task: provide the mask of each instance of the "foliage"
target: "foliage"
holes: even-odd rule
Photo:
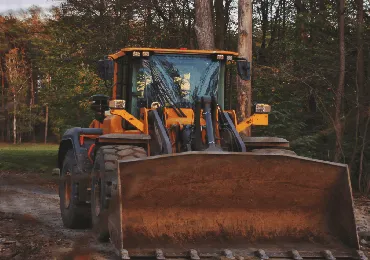
[[[253,101],[272,104],[269,127],[253,127],[253,135],[279,136],[289,140],[293,149],[300,155],[333,161],[337,136],[334,124],[336,111],[340,111],[340,123],[345,128],[341,144],[341,162],[350,164],[353,180],[357,181],[361,172],[365,176],[363,185],[370,189],[370,165],[367,161],[370,155],[369,136],[366,126],[369,117],[370,93],[370,62],[369,55],[370,31],[369,2],[364,1],[362,18],[360,0],[346,0],[345,19],[345,43],[346,59],[345,84],[341,107],[336,107],[339,71],[339,51],[338,0],[255,0],[253,4]],[[195,21],[194,0],[140,0],[136,1],[94,0],[89,1],[67,0],[47,15],[37,8],[33,8],[22,14],[0,16],[0,68],[4,71],[1,99],[5,121],[0,121],[3,140],[11,140],[12,111],[11,106],[12,97],[10,90],[18,85],[8,76],[6,56],[16,49],[20,52],[26,68],[24,73],[17,74],[27,80],[25,92],[20,93],[17,115],[19,131],[24,140],[32,140],[34,135],[43,137],[46,103],[49,108],[49,119],[51,132],[58,137],[68,128],[74,126],[87,126],[93,117],[88,107],[88,98],[94,94],[110,94],[96,74],[96,61],[106,55],[127,46],[177,48],[198,48],[194,27]],[[235,51],[237,47],[237,0],[209,1],[213,2],[216,47]],[[231,68],[231,78],[226,87],[226,107],[236,109],[236,70]],[[34,134],[29,133],[31,127]]]

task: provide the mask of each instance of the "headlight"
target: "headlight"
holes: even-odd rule
[[[255,109],[255,113],[270,113],[271,111],[271,106],[266,104],[256,104]]]
[[[112,109],[125,109],[125,100],[113,100],[109,101],[109,108]]]

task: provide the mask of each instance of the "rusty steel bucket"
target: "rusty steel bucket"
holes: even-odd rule
[[[255,256],[260,259],[268,257],[290,257],[296,259],[303,257],[352,257],[359,248],[358,238],[355,221],[349,172],[346,165],[320,161],[292,155],[212,152],[190,152],[172,155],[165,155],[127,161],[118,161],[117,184],[108,219],[111,240],[121,257],[126,258],[133,256],[155,256],[159,259],[174,257],[189,257],[193,259],[222,255],[227,258]]]

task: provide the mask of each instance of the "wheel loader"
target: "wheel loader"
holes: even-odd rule
[[[98,61],[99,75],[111,88],[112,96],[96,95],[89,100],[96,117],[88,128],[75,127],[66,131],[60,144],[58,158],[60,209],[64,226],[68,228],[85,228],[91,226],[100,240],[110,240],[121,259],[216,259],[265,259],[274,258],[299,260],[308,258],[332,260],[338,258],[367,259],[360,249],[355,220],[349,171],[346,165],[300,157],[290,150],[288,140],[274,137],[246,137],[240,133],[253,126],[267,126],[271,106],[261,103],[254,105],[252,116],[239,123],[235,111],[225,109],[225,78],[228,68],[227,64],[234,64],[242,80],[250,80],[250,63],[233,52],[179,49],[125,48]]]

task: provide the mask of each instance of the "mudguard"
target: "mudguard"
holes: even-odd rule
[[[76,127],[67,130],[64,134],[60,143],[58,154],[58,168],[61,169],[66,152],[70,149],[73,149],[76,157],[77,165],[77,172],[83,173],[85,169],[90,167],[85,166],[92,163],[88,161],[87,151],[87,147],[81,147],[79,140],[80,134],[103,135],[103,129],[93,128],[84,128]]]

